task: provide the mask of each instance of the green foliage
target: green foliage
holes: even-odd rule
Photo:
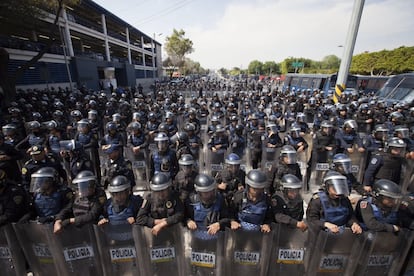
[[[191,53],[194,51],[193,46],[193,42],[189,39],[185,37],[185,33],[182,29],[178,31],[174,28],[172,35],[167,37],[164,47],[168,55],[171,65],[177,67],[182,67],[184,64],[186,55]]]
[[[263,63],[257,60],[254,60],[250,62],[248,66],[248,72],[251,74],[259,75],[263,73]]]
[[[403,46],[392,50],[383,50],[378,52],[366,53],[359,54],[354,56],[350,68],[350,72],[354,74],[384,75],[398,74],[403,73],[410,72],[414,71],[414,47],[407,47]]]

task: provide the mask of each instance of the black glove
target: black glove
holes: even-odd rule
[[[42,224],[46,224],[54,222],[54,216],[49,216],[45,217],[40,217],[38,218],[38,222]]]

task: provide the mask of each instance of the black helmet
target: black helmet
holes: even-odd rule
[[[394,155],[397,155],[404,156],[405,154],[406,143],[401,139],[397,137],[391,137],[393,138],[389,138],[385,144],[384,151],[389,153],[393,153],[392,152],[393,149],[398,151],[400,153]]]
[[[156,173],[152,178],[150,182],[150,187],[152,191],[161,191],[166,189],[171,186],[172,183],[170,178],[168,174],[164,173]]]
[[[260,170],[256,169],[252,169],[254,170],[250,170],[246,176],[245,181],[246,184],[254,188],[266,188],[268,183],[267,182],[267,178],[265,173]]]
[[[97,179],[93,172],[88,170],[85,170],[78,173],[72,182],[72,184],[75,184],[74,187],[78,192],[80,197],[88,196],[89,194],[89,189],[91,189],[95,188]]]
[[[111,193],[115,193],[125,191],[130,189],[131,188],[131,184],[129,180],[124,176],[122,175],[118,175],[113,178],[109,184],[108,189],[109,192]]]
[[[386,140],[388,136],[389,130],[384,124],[379,124],[375,126],[373,133],[376,139],[381,140]]]
[[[190,154],[183,154],[179,160],[178,161],[179,165],[187,166],[191,166],[195,164],[194,159],[192,155]]]
[[[113,130],[117,130],[117,126],[115,122],[108,122],[106,125],[106,130],[109,132]]]
[[[405,138],[409,138],[410,134],[409,136],[410,131],[409,133],[409,128],[405,126],[396,126],[394,130],[395,134],[399,137],[398,138],[404,139]]]
[[[29,130],[37,129],[41,127],[40,123],[39,122],[35,120],[36,121],[31,121],[27,123],[27,126]]]
[[[325,127],[327,130],[326,132],[329,136],[332,132],[333,126],[332,122],[328,121],[329,120],[324,120],[323,122],[322,120],[321,127],[322,131]]]
[[[194,187],[197,192],[208,192],[213,190],[216,188],[216,184],[214,178],[206,174],[203,174],[201,173],[197,175],[194,181]]]
[[[281,184],[283,189],[298,189],[302,188],[302,181],[296,176],[291,174],[287,174],[283,176],[281,180]]]
[[[295,164],[297,161],[297,153],[295,149],[291,146],[290,145],[286,145],[282,147],[280,154],[280,158],[283,159],[284,157],[288,157],[287,164]]]
[[[395,123],[396,124],[402,124],[404,121],[404,116],[401,112],[396,111],[392,112],[389,116],[389,119],[390,121]]]
[[[374,183],[373,190],[373,194],[375,197],[384,196],[396,199],[400,199],[402,197],[401,190],[400,186],[398,185],[394,182],[390,180],[386,179],[379,179]]]
[[[196,128],[194,124],[192,123],[188,123],[184,126],[184,130],[188,132],[189,131],[195,131]]]
[[[351,160],[347,155],[343,153],[339,153],[334,155],[332,163],[333,163],[333,169],[334,169],[342,174],[347,174],[351,173]]]
[[[44,167],[39,169],[36,172],[31,175],[30,192],[43,192],[43,191],[51,186],[56,186],[59,180],[59,175],[55,168],[51,167]]]
[[[337,195],[349,196],[349,190],[347,182],[347,178],[341,174],[335,171],[329,170],[326,174],[323,180],[323,185],[326,191],[328,191],[329,187],[332,185]]]
[[[141,124],[138,122],[131,122],[128,126],[128,128],[127,126],[128,131],[133,132],[131,131],[141,130]]]
[[[352,128],[350,129],[356,130],[357,128],[357,124],[355,120],[351,119],[346,119],[348,120],[345,120],[343,125],[343,129],[348,128]]]
[[[225,132],[226,129],[223,125],[219,124],[216,126],[215,133],[221,133]]]
[[[188,140],[188,135],[187,133],[183,131],[180,131],[176,133],[170,138],[172,143],[175,144],[178,142],[180,143],[178,144],[184,144],[188,143],[189,139]]]

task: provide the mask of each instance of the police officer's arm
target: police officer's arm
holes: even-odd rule
[[[150,227],[150,228],[154,227],[155,223],[154,222],[155,220],[150,216],[151,208],[151,202],[150,204],[151,199],[151,195],[149,194],[145,200],[143,202],[141,207],[138,212],[136,220],[136,223],[140,225]]]
[[[221,198],[222,202],[221,205],[220,214],[220,218],[218,222],[219,222],[220,226],[220,230],[224,231],[226,227],[230,227],[230,223],[232,219],[232,218],[229,207],[228,206],[224,198]]]
[[[15,160],[17,161],[23,158],[23,156],[22,152],[19,151],[14,148],[15,147],[9,146],[11,147],[6,147],[6,151],[5,155],[10,159],[7,160]]]
[[[72,223],[78,227],[88,223],[96,223],[96,222],[103,212],[104,204],[105,204],[107,199],[106,196],[105,192],[103,190],[99,189],[99,191],[95,198],[93,199],[93,203],[90,210],[86,214],[78,216],[76,216],[69,222]]]
[[[23,215],[27,213],[27,203],[25,199],[25,196],[21,190],[21,192],[16,188],[11,188],[10,195],[10,197],[6,200],[2,202],[2,215],[0,215],[0,226],[2,226],[9,223],[18,221]]]
[[[323,229],[325,228],[324,223],[325,225],[325,221],[322,218],[322,205],[320,199],[315,194],[312,199],[310,201],[308,205],[308,207],[306,211],[306,217],[309,224],[313,225],[319,229]]]
[[[154,161],[154,155],[152,151],[150,154],[149,162],[150,160],[149,165],[149,179],[153,179],[151,178],[153,177],[155,172]]]
[[[359,204],[359,210],[363,221],[366,226],[369,230],[372,230],[377,232],[379,231],[394,232],[395,230],[393,225],[392,224],[384,223],[379,221],[375,218],[374,213],[372,206],[368,202],[364,201],[360,201]]]
[[[372,186],[374,182],[374,178],[376,174],[382,165],[382,159],[378,157],[380,156],[378,155],[374,155],[371,159],[371,160],[365,172],[363,181],[363,185],[366,186]]]
[[[55,215],[55,219],[58,220],[62,220],[62,218],[65,218],[66,214],[70,213],[72,210],[73,203],[74,199],[73,192],[70,188],[65,188],[60,191],[61,195],[61,205],[62,207],[58,214]]]
[[[171,215],[166,218],[167,225],[172,225],[183,221],[184,217],[184,205],[177,195],[174,200],[175,205],[174,208],[174,214]]]
[[[298,221],[295,219],[284,213],[283,202],[276,194],[272,198],[272,203],[271,201],[272,207],[272,211],[274,215],[274,220],[278,223],[280,223],[292,226],[292,227],[296,227]]]
[[[358,225],[358,221],[355,215],[355,213],[351,203],[348,197],[345,197],[341,199],[344,205],[346,205],[348,209],[348,214],[349,214],[347,219],[347,223],[346,225],[347,227],[351,227],[354,223],[357,223]]]
[[[346,144],[348,143],[344,140],[342,131],[340,131],[338,130],[335,134],[335,138],[338,142],[339,146],[344,149],[348,149],[349,148],[353,146],[348,144]]]

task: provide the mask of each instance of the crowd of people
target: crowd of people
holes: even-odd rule
[[[69,223],[79,227],[85,224],[137,224],[150,227],[154,236],[170,225],[182,223],[192,230],[201,230],[213,235],[226,228],[271,232],[271,223],[281,223],[303,230],[323,230],[337,233],[347,226],[357,235],[366,230],[396,232],[403,228],[413,229],[414,200],[411,188],[401,176],[403,171],[412,170],[408,161],[414,159],[414,107],[404,103],[390,104],[371,95],[357,94],[343,94],[339,103],[334,104],[330,95],[318,90],[281,91],[267,83],[251,85],[246,81],[227,84],[222,81],[200,81],[188,85],[192,92],[174,85],[157,83],[152,94],[145,94],[141,91],[117,90],[112,93],[82,89],[74,91],[61,89],[19,91],[16,100],[2,113],[0,143],[0,225],[14,222],[23,223],[33,220],[43,223],[52,223],[55,234],[63,231]],[[304,211],[302,191],[310,181],[314,163],[330,163],[329,168],[314,184],[321,188],[314,194]],[[355,153],[366,156],[363,179],[357,179],[352,172],[351,155]],[[298,166],[298,155],[309,152],[305,171]],[[220,169],[209,170],[208,164],[215,158],[224,166]],[[136,192],[139,185],[150,188],[143,197]],[[361,197],[357,202],[350,201],[349,194],[356,191]],[[136,160],[145,161],[144,171],[134,165]]]

